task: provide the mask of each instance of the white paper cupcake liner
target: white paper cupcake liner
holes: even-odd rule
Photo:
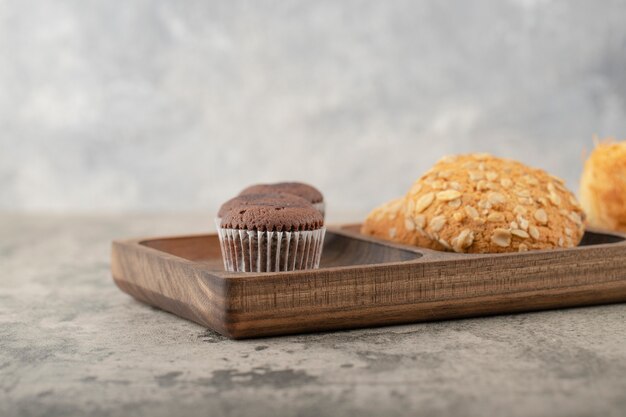
[[[325,232],[325,227],[316,230],[289,232],[251,231],[240,229],[217,228],[225,267],[226,271],[239,272],[271,272],[315,269],[319,267]]]

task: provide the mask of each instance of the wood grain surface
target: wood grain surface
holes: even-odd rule
[[[217,235],[185,236],[114,241],[112,247],[112,276],[119,288],[139,300],[193,321],[234,339],[318,331],[354,328],[589,305],[626,301],[626,242],[622,235],[589,230],[578,248],[523,253],[474,255],[446,253],[399,245],[360,235],[358,224],[329,229],[325,243],[321,268],[317,270],[270,273],[233,273],[224,271]]]

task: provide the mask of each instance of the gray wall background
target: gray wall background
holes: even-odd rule
[[[211,210],[248,183],[286,179],[309,181],[324,190],[331,210],[365,212],[374,205],[403,193],[414,179],[443,154],[479,150],[512,157],[561,175],[575,189],[581,167],[581,153],[592,146],[592,134],[626,137],[626,1],[504,0],[452,1],[178,1],[0,0],[0,210]]]

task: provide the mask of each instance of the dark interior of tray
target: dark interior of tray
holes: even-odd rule
[[[325,237],[320,268],[391,263],[413,260],[421,257],[421,253],[363,240],[327,231]],[[204,235],[187,237],[155,239],[143,241],[141,244],[179,257],[208,265],[212,269],[224,271],[218,237],[214,235]]]
[[[586,246],[602,244],[609,244],[624,241],[624,238],[620,236],[612,234],[609,232],[603,232],[593,231],[587,230],[579,246]],[[342,227],[342,231],[343,230],[353,233],[360,233],[361,226],[358,224],[354,224],[352,225],[347,225]]]
[[[624,240],[624,238],[619,236],[606,233],[587,231],[584,236],[579,246],[587,246],[601,244],[607,244],[620,242]]]
[[[413,251],[387,245],[383,242],[379,243],[364,240],[327,231],[325,239],[320,268],[360,265],[371,265],[407,261],[420,258],[422,255]],[[188,260],[202,263],[217,271],[224,271],[219,242],[217,235],[202,235],[185,237],[154,239],[142,241],[141,244]],[[580,246],[615,243],[625,240],[621,237],[607,233],[587,231],[584,236]],[[358,233],[358,225],[344,227],[344,230]]]

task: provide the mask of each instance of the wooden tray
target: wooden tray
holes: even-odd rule
[[[193,321],[232,338],[241,338],[386,325],[423,321],[609,303],[626,301],[626,236],[589,230],[579,248],[494,255],[469,255],[437,252],[425,249],[399,245],[360,235],[358,225],[329,228],[326,237],[320,270],[272,273],[230,273],[224,271],[217,235],[207,235],[138,239],[112,242],[112,276],[119,288],[139,300]]]

